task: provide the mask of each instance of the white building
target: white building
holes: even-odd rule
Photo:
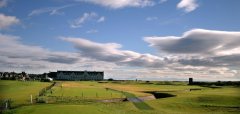
[[[57,75],[56,79],[59,80],[80,80],[78,81],[83,80],[98,80],[96,81],[103,80],[104,78],[104,72],[94,71],[57,71]]]

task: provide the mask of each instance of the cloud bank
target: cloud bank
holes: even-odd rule
[[[107,62],[124,65],[131,66],[151,67],[161,67],[163,66],[163,62],[161,57],[159,57],[149,54],[143,54],[128,50],[121,50],[122,45],[115,43],[99,43],[88,40],[82,38],[62,37],[61,39],[65,41],[73,43],[74,47],[78,50],[81,55],[95,60]]]
[[[1,59],[0,64],[0,68],[1,70],[5,69],[7,71],[14,69],[14,71],[21,70],[27,70],[25,69],[32,70],[38,72],[38,70],[47,69],[55,69],[54,67],[64,66],[72,64],[76,64],[83,59],[80,59],[80,55],[76,53],[62,52],[51,51],[47,49],[37,46],[28,45],[24,44],[19,41],[21,38],[16,36],[1,34],[0,35],[0,53],[1,53],[0,57]],[[49,68],[52,66],[54,68]]]
[[[145,37],[144,40],[150,44],[150,46],[158,50],[159,53],[164,54],[168,56],[168,62],[175,65],[171,66],[172,69],[182,69],[185,67],[192,67],[191,70],[194,71],[200,68],[202,72],[208,72],[205,74],[211,75],[215,73],[219,75],[238,76],[235,72],[239,72],[240,62],[239,63],[240,51],[240,31],[222,31],[212,30],[198,29],[194,29],[186,32],[181,36],[165,36],[159,37],[155,36],[151,37]]]
[[[154,47],[158,50],[163,52],[175,54],[195,54],[216,55],[227,55],[236,53],[240,53],[240,49],[239,51],[240,45],[240,32],[219,31],[214,30],[194,29],[184,33],[181,37],[175,36],[155,37],[145,37],[145,41],[151,44],[149,45],[153,47]]]
[[[117,9],[127,7],[141,7],[152,6],[156,3],[152,0],[75,0],[78,1],[84,2],[91,3],[99,5],[106,7],[108,7],[112,9]]]
[[[240,34],[236,31],[222,31],[199,29],[194,29],[186,32],[181,36],[177,36],[145,37],[146,42],[150,43],[150,46],[158,50],[158,54],[156,55],[145,53],[141,53],[129,50],[123,50],[121,44],[115,43],[102,43],[89,40],[87,38],[71,37],[61,37],[62,40],[66,42],[71,43],[76,51],[74,52],[68,52],[54,51],[38,46],[23,44],[20,37],[4,34],[0,34],[0,69],[3,71],[28,71],[41,72],[61,70],[105,70],[107,77],[111,77],[117,79],[150,79],[155,80],[159,79],[180,80],[186,79],[190,76],[195,78],[209,80],[237,80],[240,70],[240,59],[239,44]]]

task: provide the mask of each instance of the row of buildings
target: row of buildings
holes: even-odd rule
[[[13,72],[0,72],[0,79],[11,80],[21,80],[25,81],[26,80],[30,80],[30,78],[28,74],[24,72],[19,73]]]
[[[92,80],[100,81],[104,79],[104,72],[102,71],[59,71],[55,72],[51,72],[42,74],[29,74],[29,75],[24,72],[20,73],[10,72],[0,72],[0,79],[18,80],[31,80],[29,79],[38,80],[44,80],[48,79],[61,80],[81,81],[85,81]]]

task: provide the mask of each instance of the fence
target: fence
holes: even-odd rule
[[[56,82],[54,82],[54,83],[49,86],[48,86],[44,88],[39,91],[39,96],[44,96],[45,92],[49,90],[54,86],[55,86]]]
[[[11,105],[13,101],[10,99],[3,99],[5,100],[0,100],[0,112],[1,114],[3,110],[10,109],[12,108]]]

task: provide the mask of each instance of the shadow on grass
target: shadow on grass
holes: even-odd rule
[[[153,108],[149,106],[149,105],[144,102],[134,102],[132,103],[136,106],[135,107],[141,110],[153,110]]]
[[[142,100],[138,98],[138,97],[131,93],[125,92],[124,91],[124,95],[127,97],[128,101],[131,101],[135,106],[137,108],[141,110],[153,110],[153,108],[151,107],[146,103]]]

